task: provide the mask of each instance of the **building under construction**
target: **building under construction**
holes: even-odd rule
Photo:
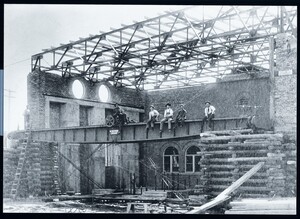
[[[188,202],[189,197],[201,197],[201,203],[209,202],[248,173],[254,166],[259,167],[241,183],[226,193],[226,197],[258,198],[283,197],[296,197],[296,91],[297,69],[297,6],[214,6],[215,14],[205,15],[206,6],[194,6],[178,11],[169,11],[156,17],[134,23],[64,44],[58,47],[46,49],[32,56],[31,71],[27,77],[29,116],[27,130],[9,133],[11,147],[4,150],[4,197],[13,198],[34,196],[53,197],[85,196],[108,200],[115,199],[129,201],[165,202],[169,200]],[[166,122],[161,132],[159,127],[167,102],[174,111],[172,129],[168,131]],[[151,105],[161,114],[153,129],[145,129]],[[216,108],[210,127],[203,120],[207,100]],[[187,112],[184,124],[175,128],[175,119],[180,107],[182,103]],[[126,114],[126,122],[120,124],[114,113],[116,102]],[[203,122],[204,130],[200,133]]]

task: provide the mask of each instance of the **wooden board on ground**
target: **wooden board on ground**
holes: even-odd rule
[[[238,188],[252,176],[264,165],[264,162],[261,162],[257,164],[240,178],[236,181],[230,186],[217,196],[216,198],[209,202],[203,205],[198,208],[196,208],[193,210],[186,213],[188,214],[198,214],[203,212],[213,207],[222,203],[230,198],[230,196],[229,195]]]

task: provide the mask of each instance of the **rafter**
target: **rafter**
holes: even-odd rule
[[[113,28],[109,31],[83,38],[58,47],[45,50],[41,53],[32,56],[31,66],[32,70],[38,69],[51,73],[67,75],[80,75],[90,80],[95,80],[97,75],[101,75],[101,80],[107,80],[122,86],[141,88],[145,85],[166,88],[171,82],[179,86],[186,86],[198,83],[208,77],[214,77],[219,78],[230,73],[232,69],[245,66],[252,68],[264,70],[268,63],[269,52],[266,40],[280,32],[279,26],[283,24],[275,21],[286,19],[287,23],[282,31],[294,34],[297,28],[294,20],[297,16],[297,8],[293,7],[286,8],[282,7],[282,14],[274,14],[274,9],[281,7],[265,6],[254,7],[232,6],[217,7],[215,14],[210,14],[209,19],[204,19],[204,11],[197,6],[193,6],[186,9],[170,12],[165,14],[128,25],[124,25],[117,29]]]

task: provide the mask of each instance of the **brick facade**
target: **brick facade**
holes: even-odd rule
[[[58,75],[35,71],[28,75],[28,103],[32,117],[31,126],[33,129],[42,128],[49,128],[55,125],[61,127],[80,126],[80,106],[85,106],[90,107],[88,121],[88,125],[98,125],[105,124],[106,109],[113,109],[113,103],[119,103],[125,110],[129,118],[138,121],[143,113],[143,108],[145,104],[145,93],[132,89],[121,87],[114,87],[108,83],[104,84],[109,88],[109,94],[110,98],[108,103],[102,103],[98,96],[98,90],[101,84],[99,83],[92,83],[80,78],[64,78]],[[138,144],[114,145],[102,145],[97,151],[93,151],[100,145],[68,144],[59,144],[58,147],[59,152],[71,160],[72,164],[61,156],[59,156],[59,182],[62,192],[71,191],[79,192],[85,194],[90,194],[93,189],[103,188],[107,187],[112,188],[129,188],[129,173],[139,172],[138,157]],[[53,145],[47,143],[42,150],[45,160],[41,160],[41,171],[42,179],[41,186],[43,192],[51,193],[53,190],[49,184],[53,184],[53,179],[55,172],[54,164],[50,159],[53,155]],[[85,91],[82,99],[77,99],[73,97],[72,90],[72,84],[75,79],[79,80],[83,83]],[[52,102],[59,106],[59,122],[53,120],[53,113],[51,107]],[[113,170],[112,179],[107,179],[105,172]],[[105,159],[114,159],[113,163],[105,166]],[[110,148],[111,152],[105,155],[105,147]],[[81,172],[76,168],[80,168]]]
[[[140,122],[147,119],[143,115],[148,113],[150,104],[154,104],[159,112],[163,114],[166,102],[171,102],[175,115],[180,103],[184,103],[188,114],[187,119],[198,119],[204,117],[204,104],[208,99],[216,109],[216,118],[235,117],[252,114],[254,111],[245,111],[239,106],[244,99],[247,105],[254,106],[259,106],[257,126],[263,128],[270,129],[272,125],[270,121],[270,87],[269,78],[263,77],[257,78],[237,77],[233,80],[226,80],[206,85],[176,89],[151,91],[147,92],[121,87],[115,87],[108,83],[104,84],[110,89],[110,103],[101,103],[98,94],[98,90],[101,83],[92,83],[81,78],[65,78],[58,75],[35,71],[28,75],[28,103],[31,114],[31,129],[51,128],[51,102],[63,104],[60,110],[61,119],[59,126],[63,127],[76,126],[80,125],[80,106],[86,106],[94,108],[90,113],[88,125],[99,125],[105,123],[106,109],[112,110],[112,103],[116,102],[123,106],[130,118]],[[130,183],[130,173],[138,174],[137,185],[162,189],[163,165],[163,152],[169,145],[178,149],[179,155],[179,173],[167,174],[176,184],[177,189],[193,188],[203,180],[203,171],[196,173],[185,173],[186,150],[191,146],[200,146],[197,141],[186,141],[161,142],[151,143],[147,142],[139,144],[103,145],[98,150],[99,145],[62,144],[58,145],[58,151],[68,158],[89,177],[86,177],[65,159],[59,157],[59,183],[63,192],[70,190],[87,194],[97,188],[128,188]],[[291,70],[296,73],[296,49],[287,46],[290,39],[284,35],[279,35],[276,39],[276,66],[275,89],[275,132],[296,133],[296,74],[282,75],[282,71]],[[33,177],[40,176],[40,182],[34,182],[41,184],[41,192],[52,191],[51,185],[55,171],[55,163],[47,158],[53,156],[53,145],[44,142],[37,153],[42,158],[36,166],[39,170],[39,174],[30,173]],[[80,80],[84,84],[85,90],[85,96],[81,99],[74,98],[71,91],[71,84],[76,79]],[[157,168],[156,175],[149,158],[153,160]],[[89,160],[88,157],[97,149],[97,150]]]
[[[286,133],[296,138],[296,126],[297,124],[296,119],[297,97],[297,44],[293,43],[295,37],[289,36],[286,34],[279,34],[276,38],[276,67],[277,73],[275,77],[275,124],[274,124],[276,132],[281,132]]]
[[[248,102],[247,105],[254,106],[259,106],[257,113],[260,116],[257,124],[258,127],[269,129],[271,125],[269,118],[269,112],[267,109],[269,108],[270,88],[268,78],[256,78],[258,79],[239,80],[214,83],[201,86],[159,91],[154,91],[148,92],[149,97],[149,101],[146,109],[148,110],[150,104],[154,104],[157,110],[162,114],[163,114],[165,107],[164,107],[167,102],[171,103],[173,110],[179,110],[179,103],[184,103],[188,113],[187,116],[188,119],[199,119],[204,117],[205,101],[210,101],[216,109],[216,117],[221,118],[232,117],[236,117],[240,116],[244,113],[253,113],[253,111],[243,112],[242,108],[237,106],[242,98],[246,98]]]

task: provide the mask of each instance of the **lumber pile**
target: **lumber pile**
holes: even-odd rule
[[[54,182],[55,174],[56,169],[54,169],[54,146],[49,143],[41,143],[40,158],[41,158],[40,163],[41,168],[40,173],[41,186],[41,190],[43,194],[48,194],[52,195],[54,192],[55,186]]]
[[[244,199],[237,201],[237,200],[230,202],[231,209],[226,211],[225,210],[225,214],[266,214],[291,215],[295,215],[296,213],[296,198],[283,198],[279,199]]]
[[[228,130],[209,132],[201,136],[200,143],[201,152],[197,152],[201,156],[200,165],[203,172],[201,183],[197,188],[203,186],[203,193],[212,196],[217,195],[251,168],[256,162],[265,162],[265,165],[250,179],[238,189],[236,195],[244,197],[262,197],[285,196],[289,196],[295,192],[296,180],[296,169],[295,165],[296,155],[296,147],[294,143],[289,143],[283,144],[283,134],[252,134],[251,130]]]
[[[244,183],[260,169],[265,164],[262,162],[260,162],[253,167],[246,173],[236,181],[233,183],[227,188],[211,201],[187,213],[190,214],[197,214],[202,213],[209,209],[222,203],[230,199],[230,195]]]
[[[9,198],[12,185],[12,181],[14,180],[14,174],[15,174],[18,163],[18,153],[21,151],[18,151],[16,147],[15,148],[5,149],[3,152],[3,197],[5,198]]]

